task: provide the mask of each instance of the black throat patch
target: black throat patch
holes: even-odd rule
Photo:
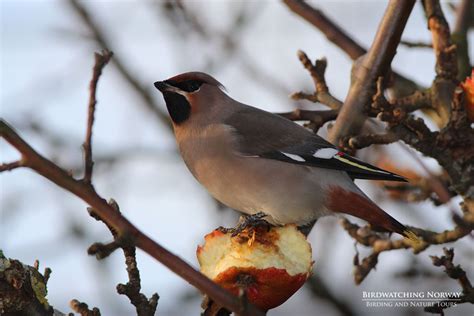
[[[179,124],[185,121],[189,118],[191,110],[191,106],[185,97],[179,94],[170,92],[164,92],[163,94],[166,104],[169,113],[171,118],[175,124]]]

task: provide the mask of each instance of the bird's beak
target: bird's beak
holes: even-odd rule
[[[163,93],[168,92],[183,94],[183,92],[182,90],[171,85],[165,81],[158,81],[154,83],[154,85],[159,91]]]
[[[154,83],[154,85],[159,91],[164,92],[168,90],[166,89],[170,86],[168,84],[163,81],[158,81]]]

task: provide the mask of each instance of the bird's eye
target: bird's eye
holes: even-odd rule
[[[190,80],[183,82],[183,90],[187,91],[188,92],[193,92],[199,89],[203,82],[201,81],[193,80]]]
[[[189,92],[193,92],[199,89],[202,84],[204,83],[203,81],[195,80],[189,80],[185,81],[177,82],[173,80],[167,80],[165,82],[184,91]]]

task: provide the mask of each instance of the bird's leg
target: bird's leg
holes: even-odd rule
[[[232,237],[233,237],[244,231],[246,229],[254,230],[259,227],[261,226],[265,226],[268,230],[273,226],[265,220],[263,218],[267,216],[268,215],[262,212],[259,212],[254,214],[241,216],[239,223],[233,230],[232,233]]]
[[[260,212],[250,215],[242,215],[239,220],[239,222],[236,227],[232,228],[228,228],[220,227],[216,229],[224,233],[232,233],[232,237],[234,237],[241,233],[247,229],[254,231],[256,228],[264,226],[269,230],[273,226],[265,220],[263,218],[268,215],[262,212]]]
[[[307,237],[311,231],[315,224],[317,220],[314,220],[308,223],[297,227],[299,231],[305,235]]]

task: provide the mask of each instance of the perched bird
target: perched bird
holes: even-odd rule
[[[365,220],[375,227],[400,234],[411,239],[416,239],[416,235],[372,202],[354,183],[353,179],[366,179],[406,181],[404,178],[361,161],[340,151],[330,143],[299,125],[282,117],[236,101],[224,93],[222,84],[208,74],[197,72],[187,72],[153,84],[162,93],[172,121],[177,142],[185,163],[196,179],[218,200],[229,207],[247,214],[265,213],[267,222],[277,225],[293,223],[303,227],[310,226],[321,216],[345,213]]]

